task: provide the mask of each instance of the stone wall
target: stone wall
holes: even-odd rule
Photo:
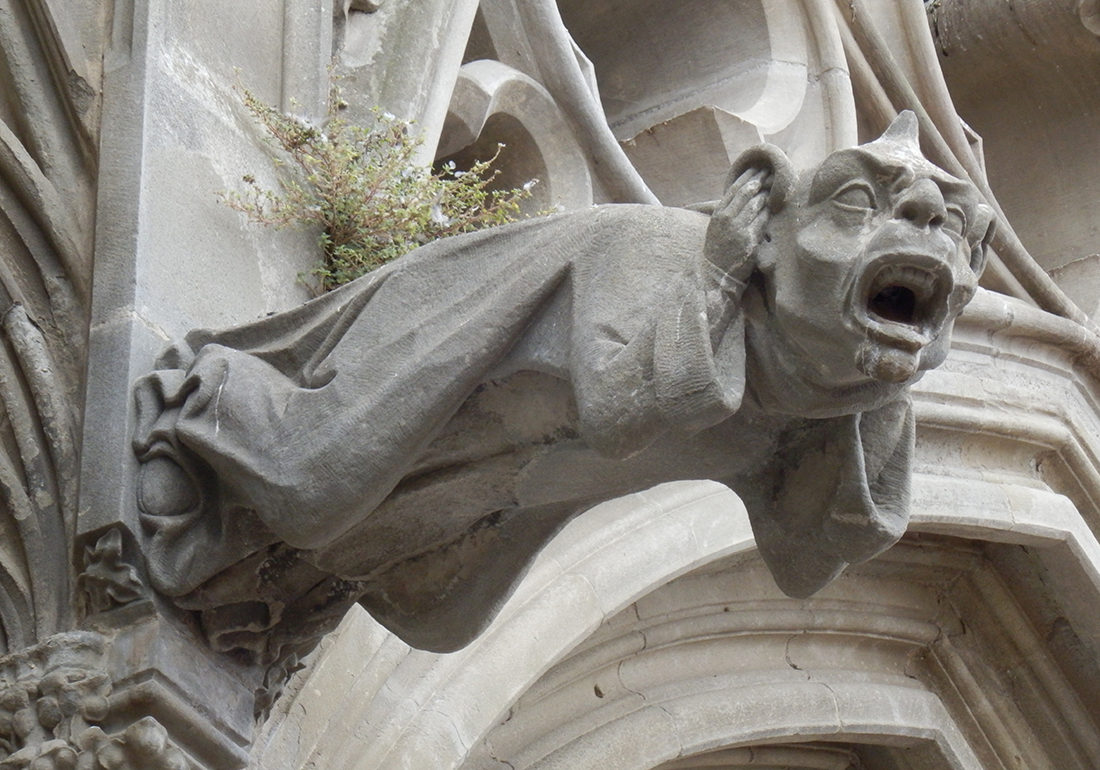
[[[1096,3],[1044,0],[1011,6],[942,0],[753,0],[664,3],[646,0],[291,0],[265,4],[0,0],[0,404],[0,768],[102,768],[606,768],[1100,768],[1100,341],[1093,321],[1100,306],[1100,238],[1095,211],[1098,29]],[[278,694],[297,659],[258,662],[211,649],[199,619],[150,588],[135,488],[133,383],[191,329],[239,324],[296,307],[309,296],[297,277],[317,259],[316,233],[254,226],[218,199],[247,173],[274,184],[270,150],[239,99],[242,88],[309,121],[322,119],[332,66],[355,119],[377,107],[417,123],[423,161],[484,158],[502,141],[502,180],[513,185],[537,177],[532,210],[576,211],[601,203],[699,204],[719,197],[732,160],[762,140],[778,145],[800,170],[879,134],[902,109],[915,110],[927,158],[976,186],[998,214],[998,231],[979,295],[958,322],[950,358],[913,388],[918,430],[911,527],[898,545],[805,601],[784,597],[762,565],[741,500],[714,482],[681,481],[602,504],[571,522],[547,545],[489,629],[463,650],[445,655],[411,649],[355,606]]]

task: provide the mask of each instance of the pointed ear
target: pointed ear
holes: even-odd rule
[[[972,244],[970,256],[970,266],[975,275],[980,277],[984,269],[988,250],[993,239],[996,229],[996,218],[992,209],[984,204],[979,204],[977,220],[971,228],[968,240]]]
[[[764,241],[769,220],[783,208],[794,187],[795,177],[793,166],[785,154],[776,146],[764,144],[749,149],[742,153],[733,164],[727,177],[725,192],[720,200],[705,210],[710,216],[704,248],[704,255],[707,261],[735,280],[746,281],[757,263],[754,257]]]
[[[773,215],[781,210],[790,196],[796,182],[796,173],[792,163],[781,149],[771,144],[761,144],[742,152],[733,163],[727,176],[725,186],[727,197],[731,188],[745,171],[752,169],[764,169],[771,172],[771,181],[768,202],[768,209]]]

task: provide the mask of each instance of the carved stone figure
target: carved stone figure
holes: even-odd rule
[[[905,112],[878,141],[834,154],[800,175],[774,146],[751,149],[734,164],[724,199],[696,210],[610,205],[437,242],[296,310],[228,331],[195,331],[136,386],[139,425],[133,446],[142,465],[138,493],[151,580],[181,608],[197,610],[214,645],[250,649],[266,660],[285,659],[299,631],[359,600],[383,623],[416,647],[450,651],[468,642],[489,621],[535,552],[571,517],[606,499],[676,479],[707,477],[727,484],[745,499],[761,553],[784,592],[807,597],[848,565],[869,559],[894,543],[906,529],[913,430],[907,387],[946,356],[953,320],[975,292],[993,222],[973,185],[930,165],[919,152],[913,114]]]

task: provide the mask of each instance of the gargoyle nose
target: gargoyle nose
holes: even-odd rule
[[[910,186],[902,195],[895,208],[895,218],[909,221],[921,228],[944,225],[947,213],[945,202],[940,188],[930,179],[925,178],[919,180]]]

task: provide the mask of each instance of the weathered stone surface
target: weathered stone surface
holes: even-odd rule
[[[680,439],[673,430],[627,460],[604,457],[585,443],[574,384],[548,371],[516,375],[465,400],[415,468],[380,506],[329,546],[293,548],[299,533],[242,507],[192,527],[207,493],[164,458],[147,463],[141,499],[204,560],[235,564],[171,601],[155,589],[135,489],[140,465],[129,448],[135,425],[130,387],[167,343],[193,328],[245,323],[305,299],[294,275],[311,265],[316,234],[247,227],[214,196],[248,173],[275,184],[267,151],[232,90],[237,82],[296,116],[321,118],[334,56],[353,118],[379,108],[419,121],[423,161],[482,158],[503,140],[500,182],[517,186],[537,176],[533,207],[580,211],[596,201],[693,205],[724,192],[728,163],[760,140],[777,144],[800,170],[877,135],[903,107],[916,110],[925,156],[957,178],[972,180],[999,220],[982,286],[1018,299],[983,292],[963,316],[950,359],[915,386],[912,514],[907,542],[804,602],[781,598],[756,553],[742,499],[710,482],[684,481],[613,501],[574,520],[538,559],[494,624],[458,654],[413,651],[358,610],[279,705],[253,755],[262,770],[570,766],[694,768],[732,766],[1093,769],[1100,767],[1099,454],[1097,309],[1096,142],[1100,6],[1096,1],[694,0],[288,0],[265,4],[0,0],[0,656],[0,756],[4,768],[235,768],[245,763],[256,714],[269,708],[301,655],[361,595],[383,616],[390,601],[418,613],[450,590],[440,629],[475,628],[533,551],[573,511],[654,478],[721,477],[745,494],[765,554],[767,487],[735,474],[779,446],[746,439],[777,428],[752,422],[754,374],[729,425]],[[864,416],[859,440],[806,433],[778,458],[849,452],[887,421]],[[471,524],[496,500],[531,503],[535,491],[557,508]],[[795,470],[779,503],[824,496],[813,472]],[[572,332],[556,338],[541,313],[508,364]],[[738,300],[747,317],[770,297],[763,269]],[[826,536],[776,558],[784,568],[836,544]],[[705,243],[698,216],[660,225]],[[492,587],[478,593],[460,569],[485,557],[496,570],[468,571]],[[810,335],[820,364],[843,335]],[[389,562],[426,542],[440,544],[399,567]],[[428,368],[404,393],[447,379]],[[515,481],[516,445],[535,456]],[[661,303],[644,292],[634,300],[656,319]],[[456,459],[470,471],[447,478],[438,464]],[[383,514],[421,530],[382,530]],[[649,287],[669,274],[654,266],[638,282]],[[447,504],[462,489],[472,502],[462,511]],[[623,215],[620,227],[652,225]],[[639,258],[660,250],[640,241]]]
[[[191,766],[184,754],[169,742],[166,729],[151,716],[144,716],[110,735],[102,729],[112,718],[112,680],[108,669],[110,640],[96,633],[77,632],[57,635],[42,644],[0,658],[0,767],[4,770],[36,770],[72,768],[83,770],[186,770]]]
[[[299,311],[224,333],[196,332],[180,357],[188,368],[161,370],[138,383],[139,425],[134,447],[144,465],[138,488],[153,583],[182,607],[202,611],[205,631],[219,648],[246,647],[268,661],[283,655],[277,642],[316,611],[327,617],[356,598],[411,644],[444,651],[465,644],[487,623],[535,552],[566,520],[598,501],[677,478],[712,477],[743,493],[761,549],[783,589],[808,596],[850,563],[866,561],[898,539],[907,523],[909,462],[913,437],[906,387],[945,356],[953,319],[974,293],[992,221],[973,187],[938,170],[918,154],[915,119],[908,114],[875,144],[839,152],[800,178],[774,147],[750,151],[734,164],[727,193],[709,215],[675,209],[614,207],[530,222],[431,245]]]
[[[1097,713],[1096,656],[1100,639],[1093,607],[1100,598],[1100,545],[1080,511],[1096,491],[1086,463],[1100,448],[1100,422],[1089,406],[1093,391],[1073,362],[1074,323],[1052,319],[1033,307],[982,291],[956,325],[952,357],[913,388],[919,423],[911,535],[874,562],[852,571],[806,602],[786,602],[755,558],[746,517],[724,501],[697,501],[696,521],[725,524],[724,538],[708,545],[724,562],[705,561],[680,580],[661,579],[662,569],[681,576],[683,562],[662,558],[705,540],[659,524],[668,517],[664,487],[605,505],[575,520],[548,546],[492,627],[469,649],[426,661],[413,651],[401,660],[405,675],[391,677],[392,654],[376,665],[353,656],[360,634],[370,639],[380,630],[361,614],[336,638],[318,668],[349,658],[368,667],[359,679],[385,695],[375,696],[326,678],[316,691],[304,675],[283,719],[272,719],[270,745],[254,754],[256,767],[399,768],[410,744],[428,741],[429,723],[394,707],[398,691],[425,710],[464,715],[463,735],[482,734],[479,744],[437,759],[437,767],[490,768],[523,767],[528,757],[601,729],[611,712],[617,714],[658,683],[681,696],[706,687],[710,677],[736,674],[754,682],[828,674],[830,682],[867,682],[869,668],[890,670],[939,694],[943,708],[904,710],[892,725],[880,722],[882,746],[843,723],[832,739],[853,747],[869,769],[912,761],[916,767],[988,768],[1026,756],[1027,766],[1092,769],[1097,733],[1090,715]],[[612,618],[580,643],[562,643],[565,619],[525,601],[535,590],[555,591],[552,576],[573,566],[569,549],[577,549],[606,580],[597,586],[597,601]],[[810,710],[798,712],[786,701],[787,726],[775,729],[784,742],[801,735]],[[744,724],[725,721],[723,742],[743,746],[745,726],[760,721],[751,708]],[[485,638],[513,634],[504,663],[485,653]],[[798,656],[810,639],[839,645],[826,660]],[[293,730],[308,723],[318,739],[294,754]],[[700,493],[694,481],[673,485],[680,499]],[[708,766],[710,750],[682,761],[684,767]],[[317,715],[332,707],[338,716],[317,723],[297,714]],[[539,662],[566,659],[536,681]],[[612,536],[631,527],[639,539],[623,543]],[[768,738],[751,744],[755,757],[767,754]],[[1037,392],[1060,409],[1037,409]],[[519,697],[501,697],[503,676]],[[927,692],[909,691],[912,701],[928,703]],[[575,612],[566,614],[571,628],[581,623]],[[696,656],[685,653],[691,639],[700,649]],[[888,635],[909,640],[900,646],[883,639]],[[720,656],[718,637],[730,644]],[[366,745],[373,739],[392,752]],[[598,734],[586,747],[598,751]]]

